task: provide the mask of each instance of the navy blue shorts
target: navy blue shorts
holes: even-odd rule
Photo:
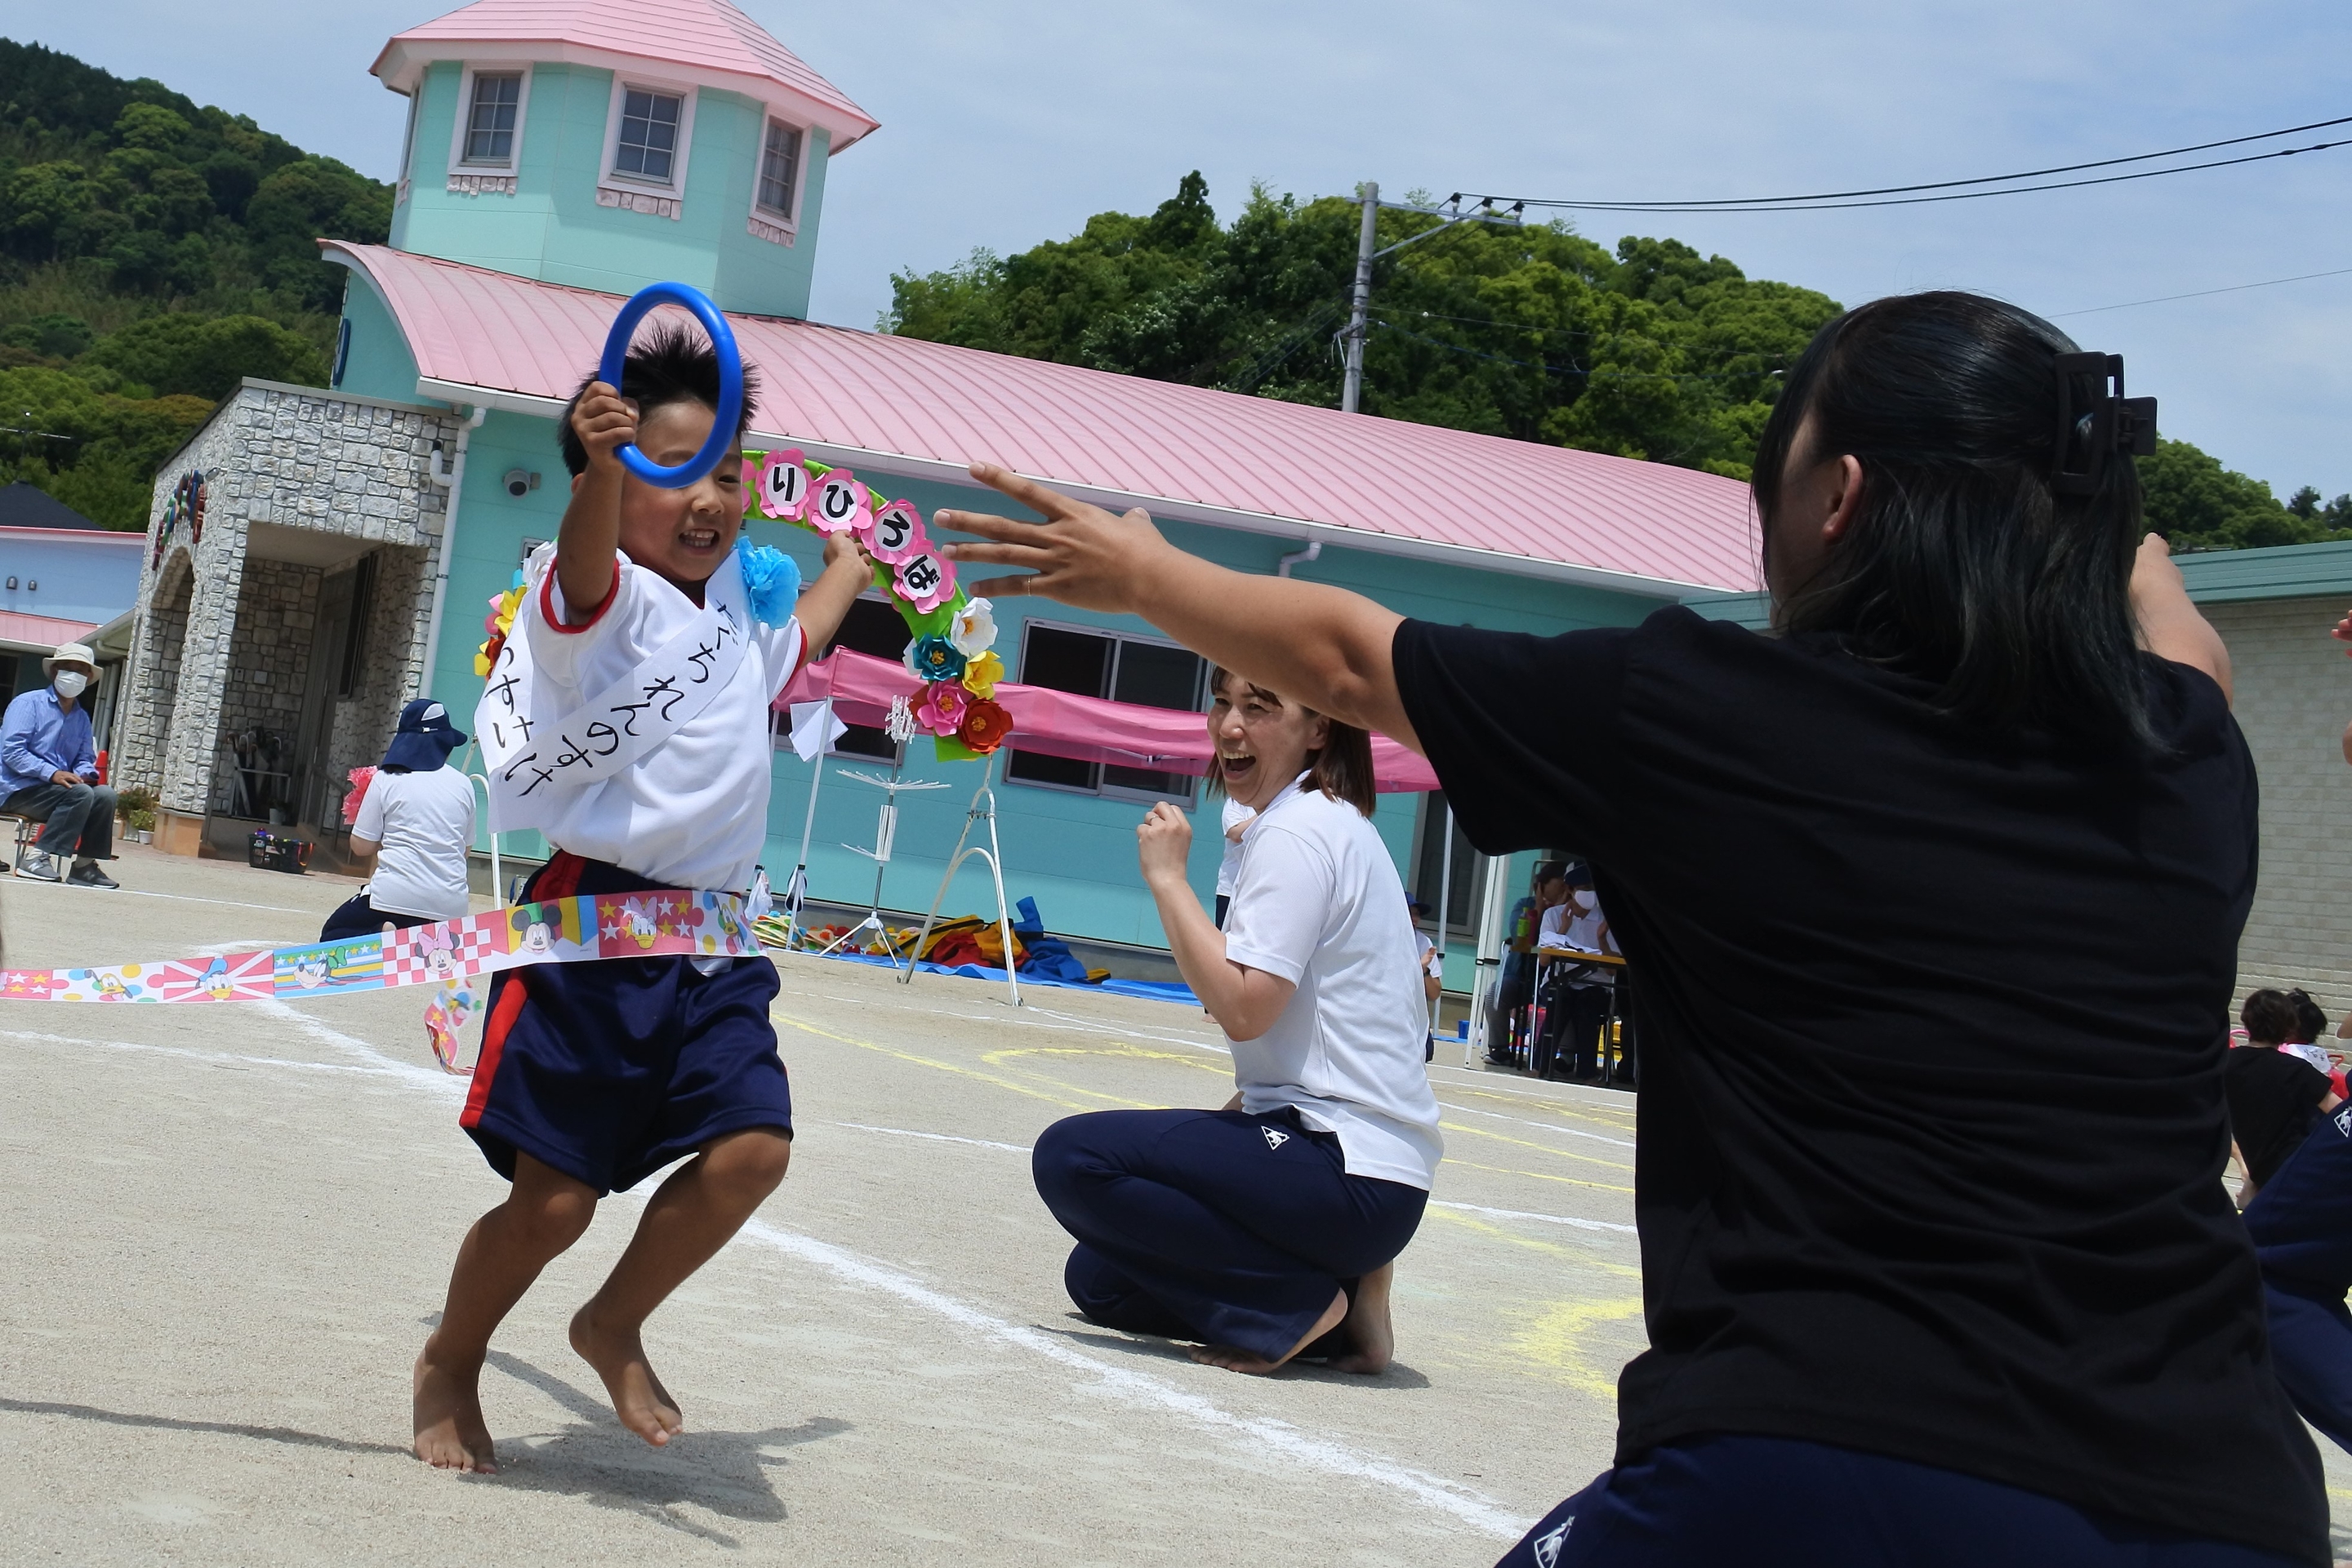
[[[2245,1544],[2200,1539],[2097,1514],[2036,1492],[1906,1460],[1794,1438],[1714,1434],[1672,1442],[1607,1472],[1555,1509],[1497,1563],[1497,1568],[2288,1568],[2301,1560]]]
[[[769,1013],[781,982],[767,958],[736,958],[712,974],[703,974],[683,955],[539,965],[499,973],[492,980],[483,1044],[461,1121],[496,1171],[511,1181],[520,1152],[603,1193],[630,1188],[653,1172],[729,1132],[763,1126],[791,1136],[790,1089]],[[652,890],[659,886],[610,865],[559,852],[525,887],[524,901]]]

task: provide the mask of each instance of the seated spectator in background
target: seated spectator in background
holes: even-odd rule
[[[1408,897],[1408,910],[1413,921],[1418,961],[1431,1024],[1424,1056],[1424,1061],[1433,1061],[1438,999],[1442,992],[1444,958],[1433,942],[1419,924],[1429,916],[1427,904],[1417,898]]]
[[[472,780],[446,763],[449,753],[468,739],[451,723],[443,704],[420,698],[404,708],[398,729],[361,803],[349,843],[358,857],[376,858],[375,873],[359,893],[331,912],[320,932],[321,942],[376,933],[388,925],[405,928],[460,918],[469,912],[468,857],[474,835],[475,800]]]
[[[2339,1096],[2347,1091],[2341,1074],[2326,1049],[2315,1043],[2326,1032],[2327,1021],[2324,1013],[2305,991],[2298,987],[2285,990],[2263,989],[2250,993],[2242,1007],[2240,1021],[2252,1046],[2267,1047],[2300,1058],[2318,1072],[2328,1077]]]
[[[1556,958],[1564,953],[1597,953],[1616,956],[1617,949],[1593,887],[1591,868],[1580,864],[1568,869],[1563,900],[1546,913],[1538,946],[1538,956]],[[1565,988],[1568,1012],[1563,1025],[1569,1078],[1574,1081],[1594,1081],[1601,1076],[1601,1034],[1607,1024],[1612,988],[1601,984],[1570,984]]]
[[[1513,1011],[1532,1002],[1538,964],[1534,955],[1544,914],[1564,900],[1567,891],[1565,861],[1539,861],[1532,870],[1528,893],[1515,904],[1505,927],[1508,932],[1501,972],[1489,1003],[1488,1059],[1501,1062],[1509,1045],[1509,1020]]]
[[[2320,1118],[2344,1101],[2326,1076],[2296,1056],[2264,1044],[2252,1043],[2231,1050],[2225,1061],[2224,1088],[2234,1150],[2248,1176],[2238,1195],[2241,1208],[2248,1206],[2285,1161],[2303,1144]]]
[[[0,809],[47,823],[36,844],[20,855],[15,868],[19,877],[110,890],[120,886],[99,868],[99,859],[113,858],[112,834],[116,810],[115,790],[100,783],[90,719],[83,700],[98,678],[94,652],[85,645],[68,642],[42,661],[49,684],[15,697],[0,719]],[[71,872],[60,874],[58,861],[72,856]]]

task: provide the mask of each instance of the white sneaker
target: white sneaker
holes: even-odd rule
[[[28,848],[19,857],[15,870],[18,876],[54,882],[60,880],[60,874],[54,857],[37,848]]]

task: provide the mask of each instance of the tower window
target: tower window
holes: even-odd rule
[[[615,175],[662,184],[672,183],[683,102],[681,96],[632,87],[625,89],[613,168]]]
[[[767,121],[757,202],[761,208],[777,217],[789,221],[793,216],[800,156],[802,132],[773,119]]]
[[[463,162],[471,164],[509,165],[512,160],[521,102],[522,79],[520,73],[476,74],[467,121]]]

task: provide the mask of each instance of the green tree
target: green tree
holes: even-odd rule
[[[1781,370],[1838,306],[1814,291],[1748,279],[1735,264],[1670,240],[1627,238],[1613,254],[1559,224],[1506,228],[1467,223],[1422,240],[1379,264],[1362,405],[1367,413],[1701,467],[1741,477]],[[1297,201],[1256,189],[1229,226],[1221,226],[1197,172],[1150,216],[1099,213],[1076,236],[1003,258],[982,251],[941,273],[897,275],[887,331],[1161,379],[1326,405],[1338,401],[1339,374],[1328,343],[1346,320],[1360,210],[1348,200]],[[1427,234],[1439,220],[1412,212],[1382,212],[1378,221],[1381,246]]]
[[[108,336],[88,351],[85,359],[160,395],[180,394],[215,401],[225,396],[245,377],[323,385],[328,367],[315,345],[271,321],[250,316],[215,318],[172,314],[147,318]]]

